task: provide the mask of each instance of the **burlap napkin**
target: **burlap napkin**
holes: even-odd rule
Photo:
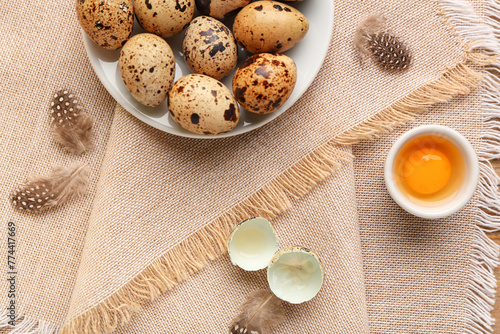
[[[325,285],[317,297],[310,302],[299,305],[286,304],[285,311],[287,319],[280,327],[275,329],[272,333],[368,333],[368,318],[366,305],[360,241],[356,208],[353,165],[350,160],[324,182],[317,186],[309,194],[298,200],[293,201],[293,206],[285,213],[275,219],[274,223],[282,248],[298,244],[311,246],[320,256],[325,267]],[[202,329],[208,333],[223,333],[234,316],[239,313],[239,309],[246,296],[255,289],[268,289],[265,270],[250,274],[230,264],[229,256],[225,255],[177,287],[154,301],[146,304],[141,312],[133,316],[129,325],[119,330],[118,333],[183,333],[196,332]]]
[[[397,1],[336,2],[334,37],[324,65],[317,79],[299,102],[276,121],[252,133],[228,139],[205,141],[183,139],[164,134],[141,123],[118,106],[113,116],[110,97],[100,87],[86,60],[72,3],[4,4],[2,26],[2,89],[2,123],[9,125],[1,131],[3,150],[1,195],[5,198],[12,187],[32,172],[46,172],[56,161],[66,164],[73,159],[51,141],[47,113],[48,96],[59,86],[69,86],[79,95],[97,121],[98,148],[79,159],[90,162],[93,172],[89,195],[38,217],[18,214],[6,203],[0,208],[6,220],[16,221],[18,232],[18,299],[21,333],[36,329],[41,333],[64,332],[87,333],[103,331],[109,332],[130,321],[141,305],[167,291],[225,252],[225,241],[232,226],[242,219],[256,215],[274,218],[300,199],[351,155],[336,145],[370,137],[410,119],[413,115],[478,85],[482,75],[469,64],[489,61],[476,53],[468,51],[449,27],[461,25],[440,19],[459,15],[438,16],[442,7],[430,0],[401,3]],[[323,322],[330,311],[336,314],[335,330],[357,332],[367,331],[366,306],[363,289],[359,242],[356,238],[353,203],[344,199],[353,197],[352,168],[343,167],[336,178],[325,183],[309,196],[325,216],[311,216],[311,220],[322,222],[309,235],[299,233],[302,225],[293,226],[298,220],[305,224],[310,202],[305,202],[277,220],[284,240],[315,244],[329,264],[346,268],[345,276],[335,273],[340,280],[329,280],[316,302],[299,307],[309,318],[300,318],[301,312],[289,309],[289,314],[295,321],[282,325],[303,328],[310,317]],[[406,40],[414,52],[415,62],[409,71],[402,75],[388,74],[369,61],[361,65],[352,45],[355,28],[360,20],[373,12],[386,13],[391,29]],[[197,280],[227,286],[228,291],[242,292],[240,298],[254,286],[262,285],[262,277],[245,275],[232,269],[222,257],[214,266],[162,298],[172,298],[165,311],[177,305],[179,314],[199,301]],[[189,332],[166,317],[164,331]],[[224,319],[212,318],[219,331],[227,325],[221,323],[232,316],[224,311]],[[333,237],[321,243],[313,237],[330,230]],[[341,214],[351,218],[342,226],[338,220]],[[154,317],[143,323],[144,327],[159,320]],[[243,281],[232,285],[231,274]],[[236,302],[226,309],[233,311],[238,307]],[[338,208],[328,212],[327,206]]]
[[[480,103],[481,91],[476,89],[473,94],[449,104],[437,107],[406,126],[376,141],[353,146],[354,160],[359,219],[370,328],[376,333],[490,333],[493,320],[490,315],[493,305],[496,282],[491,270],[498,264],[498,247],[489,240],[478,225],[493,227],[492,220],[485,219],[480,207],[498,208],[499,200],[496,192],[479,190],[465,209],[448,218],[434,221],[416,218],[403,211],[390,197],[385,189],[383,174],[384,159],[394,140],[405,131],[415,126],[425,124],[439,124],[451,127],[463,134],[473,145],[483,160],[482,171],[484,184],[499,184],[484,160],[488,153],[484,143],[494,139],[497,153],[500,147],[497,134],[494,138],[488,134],[493,124],[484,123]],[[488,200],[488,195],[494,195],[495,201]]]
[[[499,115],[500,87],[498,66],[487,66],[487,77],[484,84],[469,95],[455,99],[451,103],[436,106],[413,122],[377,140],[356,145],[353,149],[357,199],[370,330],[375,333],[491,333],[494,320],[491,316],[496,290],[496,280],[492,270],[498,265],[499,247],[485,236],[485,231],[499,230],[498,218],[500,201],[498,190],[498,178],[489,161],[500,157]],[[479,157],[481,173],[479,185],[475,195],[466,208],[449,218],[432,221],[417,218],[408,214],[396,205],[385,190],[383,178],[383,168],[385,156],[396,138],[409,129],[422,124],[439,124],[451,127],[463,134],[473,145]],[[467,42],[479,40],[485,50],[499,54],[499,43],[492,35],[498,36],[498,4],[494,2],[473,2],[473,7],[466,1],[445,1],[443,9],[458,36]]]

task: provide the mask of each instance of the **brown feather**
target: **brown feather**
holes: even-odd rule
[[[50,114],[52,119],[52,123],[54,138],[57,142],[64,146],[67,151],[74,154],[79,155],[89,150],[93,144],[92,136],[93,120],[83,109],[73,94],[67,90],[60,90],[54,94],[51,104]]]
[[[378,15],[371,15],[362,22],[358,27],[354,41],[355,46],[361,55],[365,56],[371,53],[373,57],[385,70],[396,71],[403,71],[408,69],[411,64],[412,57],[408,46],[398,37],[387,30],[385,18]]]
[[[282,304],[281,300],[272,293],[265,290],[257,290],[250,295],[242,307],[242,311],[239,316],[234,319],[230,327],[230,334],[268,334],[271,328],[280,324],[284,319],[284,314],[281,305]]]
[[[49,208],[63,203],[73,196],[77,196],[82,194],[86,191],[90,170],[87,164],[75,163],[68,167],[55,167],[50,175],[46,176],[39,176],[20,186],[11,193],[11,202],[14,207],[20,211],[35,212],[40,212]]]

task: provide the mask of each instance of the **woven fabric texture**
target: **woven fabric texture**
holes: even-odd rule
[[[17,291],[18,313],[59,326],[65,319],[78,269],[97,183],[116,103],[102,86],[92,70],[82,46],[76,15],[71,1],[22,3],[16,4],[1,0],[0,5],[0,50],[1,96],[0,165],[1,175],[0,188],[2,227],[9,221],[15,222],[17,231],[17,250],[16,255],[18,272]],[[8,201],[10,191],[26,180],[29,175],[48,174],[54,165],[66,166],[76,160],[89,164],[91,170],[89,192],[82,198],[71,200],[66,206],[38,215],[26,215],[14,211]],[[52,95],[60,88],[71,89],[95,121],[95,148],[89,153],[77,158],[67,152],[54,141],[51,133],[49,108]],[[7,238],[1,238],[1,252],[6,258]],[[6,292],[6,281],[2,280],[1,290]],[[7,299],[7,294],[1,294],[1,300]]]
[[[301,245],[312,248],[320,256],[325,268],[325,283],[317,297],[310,302],[299,305],[284,304],[287,319],[280,327],[275,329],[273,333],[309,332],[348,333],[368,333],[367,312],[364,291],[364,278],[360,251],[361,251],[357,216],[352,162],[348,162],[306,196],[293,202],[292,208],[275,220],[274,225],[282,247]],[[227,254],[187,281],[181,284],[175,289],[145,306],[143,311],[132,318],[131,323],[117,332],[122,334],[141,333],[185,333],[203,328],[207,333],[224,333],[231,321],[240,312],[240,307],[246,296],[255,289],[268,289],[266,271],[246,272],[232,265]]]
[[[264,199],[286,192],[277,186],[267,187],[280,177],[293,202],[283,200],[262,214],[274,217],[292,205],[292,209],[275,220],[283,245],[303,243],[318,251],[328,265],[326,287],[316,301],[286,311],[291,320],[278,329],[284,333],[310,326],[307,319],[313,319],[317,329],[335,328],[338,333],[367,331],[368,321],[377,324],[377,312],[366,306],[361,264],[380,253],[369,253],[363,259],[356,219],[353,163],[346,163],[335,176],[319,186],[309,195],[298,199],[330,172],[326,167],[309,179],[303,176],[309,164],[321,165],[330,159],[341,161],[349,152],[349,148],[335,148],[306,160],[299,173],[294,169],[300,161],[333,139],[380,113],[416,90],[443,76],[443,71],[462,61],[464,51],[441,19],[437,2],[430,0],[402,3],[395,0],[373,1],[335,1],[335,28],[329,52],[318,77],[300,100],[278,119],[260,129],[237,137],[210,141],[180,138],[165,134],[138,121],[114,102],[96,78],[86,57],[72,1],[17,3],[0,0],[1,94],[0,99],[1,197],[7,199],[9,192],[31,174],[46,174],[54,164],[66,165],[77,159],[91,166],[89,194],[40,215],[18,213],[4,200],[0,206],[0,213],[5,222],[16,221],[18,249],[18,312],[26,319],[26,331],[38,328],[40,333],[50,333],[94,311],[104,318],[125,308],[129,317],[134,313],[119,296],[139,274],[146,275],[139,292],[149,299],[154,279],[146,276],[151,265],[171,253],[176,247],[205,229],[224,236],[212,223],[242,203],[248,208],[260,206],[252,196],[267,188]],[[131,333],[150,324],[159,330],[180,329],[181,320],[173,320],[168,315],[174,304],[176,313],[183,322],[194,301],[210,302],[208,296],[195,295],[225,285],[229,294],[219,297],[225,301],[246,295],[254,287],[265,285],[263,274],[244,274],[229,265],[226,257],[222,257],[200,274],[194,273],[205,264],[194,256],[200,251],[194,247],[180,255],[193,263],[193,269],[178,274],[189,280],[145,307],[145,318],[135,317],[123,331]],[[385,13],[390,28],[411,46],[415,61],[408,71],[399,75],[384,72],[370,60],[360,61],[352,43],[358,22],[372,13]],[[72,89],[95,120],[95,149],[80,157],[71,156],[52,140],[48,110],[52,93],[62,87]],[[225,321],[232,317],[240,303],[233,302],[217,312]],[[113,314],[110,321],[96,322],[94,331],[111,331],[116,321]],[[482,123],[464,122],[471,130],[470,139],[478,138]],[[79,324],[66,328],[68,332],[91,332]],[[374,287],[381,284],[382,277],[375,276],[370,282]],[[6,256],[7,246],[2,238],[0,253]],[[446,100],[455,92],[451,87],[441,99]],[[165,314],[163,321],[156,319],[153,312]],[[368,289],[368,306],[375,290]],[[463,215],[475,213],[472,205]],[[155,296],[165,291],[155,286]],[[324,239],[316,236],[328,233],[332,236]],[[102,305],[111,303],[107,313]],[[380,168],[379,161],[373,161],[375,168]],[[461,235],[466,244],[468,234]]]
[[[477,196],[472,199],[465,209],[450,217],[434,221],[417,218],[405,212],[390,197],[386,189],[383,177],[383,168],[388,151],[398,136],[416,126],[427,124],[439,124],[454,128],[466,137],[478,152],[481,142],[482,119],[480,105],[480,89],[470,95],[443,106],[436,107],[413,122],[373,142],[367,142],[353,147],[357,198],[363,255],[370,326],[374,333],[463,333],[467,318],[468,305],[466,291],[468,287],[471,268],[470,255],[475,236],[475,224],[477,220]]]
[[[233,138],[207,141],[191,140],[164,134],[141,123],[119,108],[116,112],[98,193],[89,222],[88,236],[68,317],[73,318],[92,308],[114,293],[143,271],[151,262],[231,208],[284,172],[300,159],[328,140],[382,110],[420,86],[439,77],[446,66],[453,66],[461,57],[462,52],[438,16],[438,6],[433,0],[402,7],[397,1],[355,3],[338,1],[335,11],[335,30],[332,44],[324,65],[313,85],[299,102],[274,122],[256,131]],[[390,25],[412,45],[417,60],[409,71],[399,76],[385,73],[373,62],[367,61],[362,68],[353,46],[353,37],[358,23],[370,13],[383,11],[388,14]],[[114,249],[113,253],[101,253],[107,249]],[[357,76],[351,74],[355,67]],[[437,43],[428,43],[432,39]]]

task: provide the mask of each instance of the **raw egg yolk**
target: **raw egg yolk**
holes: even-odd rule
[[[438,150],[433,148],[423,148],[413,152],[404,163],[403,168],[404,177],[409,188],[420,194],[433,194],[444,188],[450,179],[451,171],[451,166],[449,160],[445,154]]]

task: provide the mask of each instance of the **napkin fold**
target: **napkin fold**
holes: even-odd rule
[[[467,94],[485,78],[482,67],[497,70],[491,55],[496,54],[498,27],[480,18],[485,14],[498,16],[498,6],[492,1],[414,1],[403,4],[394,0],[376,1],[335,2],[335,26],[332,42],[322,69],[309,89],[293,107],[270,124],[248,134],[219,140],[193,140],[168,135],[139,122],[118,105],[113,113],[113,103],[92,72],[79,39],[79,30],[72,3],[57,0],[56,3],[4,4],[0,36],[3,58],[0,68],[3,74],[0,119],[9,126],[1,130],[2,171],[0,196],[7,198],[9,191],[31,173],[47,171],[53,163],[67,164],[75,159],[52,142],[47,111],[52,92],[63,86],[72,88],[96,120],[97,145],[95,150],[77,159],[92,166],[90,190],[84,198],[75,199],[62,207],[37,216],[17,213],[5,201],[0,209],[6,220],[15,222],[18,229],[18,327],[24,331],[79,333],[111,332],[130,322],[131,328],[158,322],[158,326],[179,326],[174,320],[150,318],[143,325],[134,322],[144,304],[146,314],[164,300],[156,309],[165,312],[176,305],[176,313],[187,309],[199,299],[193,294],[200,291],[200,280],[216,286],[227,285],[228,297],[262,284],[262,276],[246,276],[224,262],[225,244],[230,231],[236,223],[252,216],[263,216],[275,220],[285,240],[315,244],[327,262],[347,269],[345,273],[330,271],[339,281],[328,280],[321,295],[310,304],[287,310],[293,321],[282,326],[304,326],[308,318],[299,318],[302,312],[311,316],[317,328],[323,328],[320,319],[345,332],[366,332],[379,314],[370,312],[370,294],[365,302],[359,255],[370,252],[372,244],[353,239],[357,232],[352,215],[353,174],[349,145],[363,139],[374,138],[410,120],[436,103],[449,101],[458,94]],[[412,49],[415,60],[408,72],[398,74],[382,72],[371,60],[361,63],[351,43],[358,23],[371,13],[383,13],[388,19],[389,27],[405,40]],[[484,137],[480,150],[485,163],[478,203],[466,211],[484,207],[499,213],[494,174],[487,167],[487,160],[496,157],[498,108],[494,104],[498,80],[489,75],[480,99],[491,102],[481,107],[485,119],[477,119],[479,137]],[[464,261],[478,258],[483,262],[475,267],[478,298],[471,300],[481,306],[463,313],[481,325],[491,322],[487,310],[491,303],[491,272],[495,250],[482,239],[469,238],[480,246],[472,249]],[[488,213],[479,213],[477,222],[488,228],[494,228],[499,220]],[[353,242],[321,243],[314,237],[322,233]],[[303,230],[308,216],[321,223],[309,231]],[[383,278],[370,280],[370,271],[363,271],[366,281],[377,286]],[[325,318],[326,309],[335,313],[336,324]],[[8,313],[3,313],[0,322],[7,330]],[[351,308],[359,318],[359,323],[352,324]],[[226,280],[237,275],[249,281]],[[338,217],[350,217],[343,226]],[[307,210],[312,205],[317,205],[317,212]],[[213,259],[212,266],[198,274]],[[325,251],[328,244],[335,257]],[[225,310],[236,310],[236,303]],[[328,178],[334,170],[338,176]],[[0,297],[7,304],[6,294]]]

